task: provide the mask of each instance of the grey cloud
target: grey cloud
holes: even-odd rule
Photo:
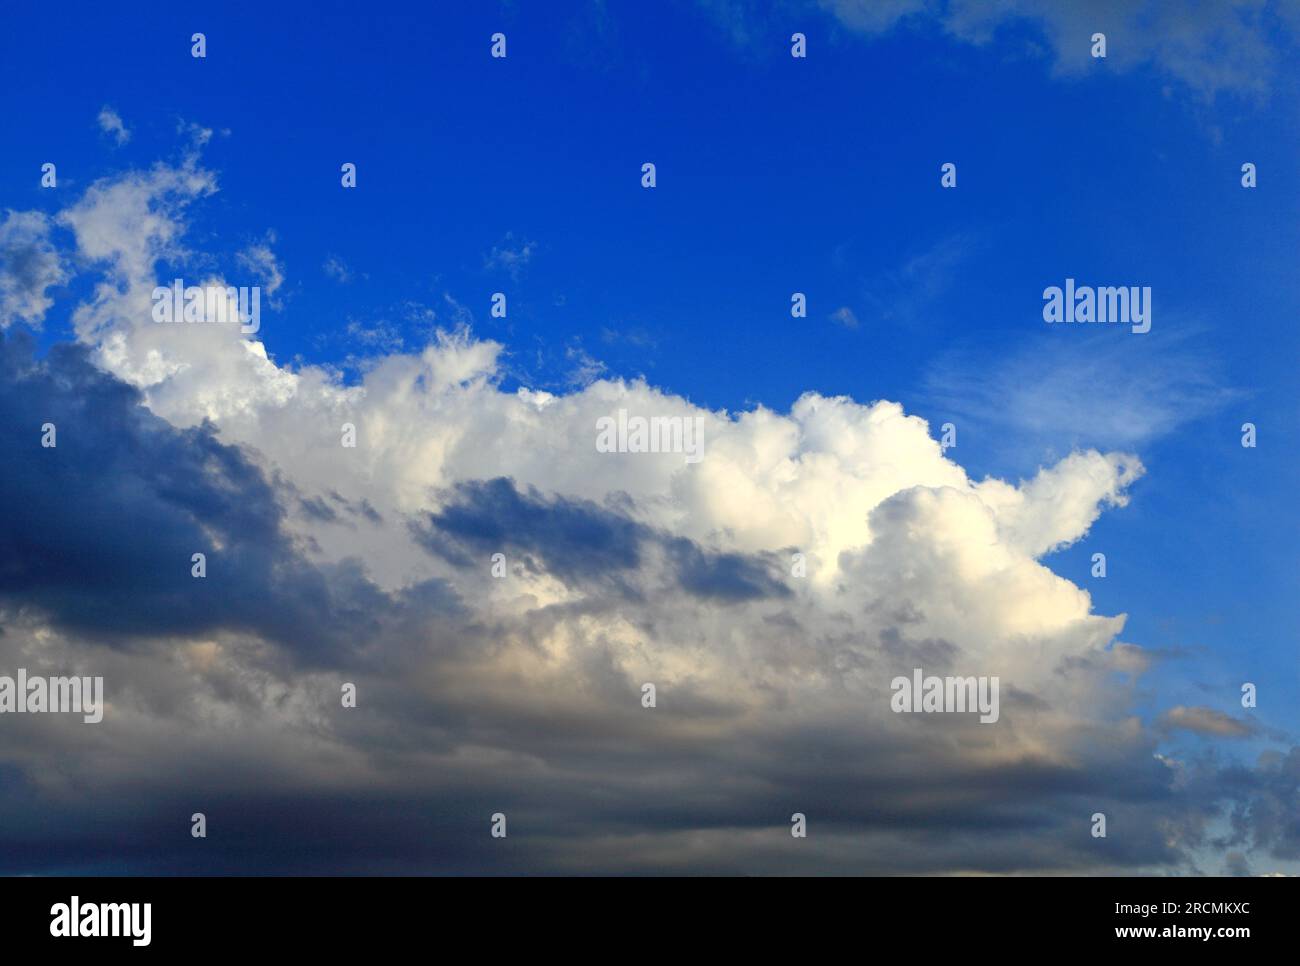
[[[1180,705],[1172,708],[1162,714],[1159,720],[1160,726],[1167,729],[1182,729],[1202,735],[1231,738],[1251,736],[1257,729],[1252,723],[1234,718],[1222,712],[1207,707],[1189,707]]]
[[[27,337],[12,337],[0,342],[0,449],[9,454],[0,487],[0,503],[22,511],[5,515],[0,527],[0,607],[34,609],[60,625],[122,645],[139,636],[204,633],[223,628],[251,630],[279,642],[308,662],[335,660],[373,630],[373,615],[389,603],[352,563],[317,568],[301,557],[284,530],[275,492],[259,470],[238,449],[220,443],[211,425],[179,430],[146,410],[136,390],[93,367],[84,348],[61,344],[38,360]],[[207,555],[207,578],[191,577],[191,556],[198,551]],[[41,447],[41,426],[55,424],[57,446]]]
[[[427,550],[459,566],[484,566],[494,552],[518,553],[532,572],[551,574],[571,585],[592,582],[621,586],[626,593],[634,593],[624,577],[641,566],[650,547],[664,551],[678,587],[693,596],[728,601],[788,596],[789,590],[772,576],[775,562],[733,553],[713,553],[686,539],[662,534],[618,511],[560,497],[545,498],[534,490],[520,492],[511,479],[459,483],[446,506],[423,522],[413,523],[412,532]]]
[[[47,289],[63,284],[70,276],[63,259],[50,240],[51,224],[43,213],[7,211],[0,221],[0,330],[20,320],[34,326],[41,323],[53,300],[46,295]]]

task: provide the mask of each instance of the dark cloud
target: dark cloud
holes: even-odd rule
[[[690,540],[678,537],[666,540],[668,554],[675,567],[680,585],[686,591],[696,596],[731,602],[789,596],[790,590],[773,577],[774,560],[756,558],[735,553],[708,554]]]
[[[1235,800],[1230,815],[1233,833],[1228,845],[1246,845],[1277,858],[1292,860],[1300,859],[1300,746],[1292,746],[1287,752],[1267,751],[1261,755],[1254,768],[1232,765],[1211,772],[1203,780]]]
[[[412,528],[418,542],[430,552],[460,566],[481,566],[495,552],[521,555],[531,572],[549,574],[571,585],[595,581],[621,585],[629,593],[633,593],[619,575],[640,568],[651,547],[665,553],[677,587],[696,597],[732,602],[789,596],[789,589],[773,576],[776,559],[707,551],[688,539],[665,535],[613,509],[559,497],[546,498],[531,488],[522,493],[511,479],[498,479],[462,483],[447,495],[447,506]]]
[[[94,367],[82,347],[60,344],[39,360],[28,337],[0,339],[0,448],[6,455],[0,499],[9,510],[0,521],[0,605],[7,610],[35,610],[57,625],[121,646],[138,637],[199,634],[220,629],[246,630],[280,643],[308,662],[335,660],[376,629],[374,615],[389,602],[353,565],[319,568],[304,559],[282,528],[282,512],[271,484],[239,449],[221,443],[211,425],[179,430],[149,412],[135,389]],[[191,558],[196,551],[206,554],[206,579],[193,578]],[[54,424],[57,446],[42,447],[42,425]]]
[[[522,552],[533,570],[550,573],[565,581],[585,580],[638,567],[648,530],[630,519],[591,504],[558,498],[547,501],[534,491],[519,492],[511,479],[499,479],[462,483],[455,489],[455,501],[428,519],[429,527],[414,529],[424,548],[460,565],[488,559],[493,552]]]
[[[320,497],[311,497],[309,498],[299,498],[298,505],[303,514],[314,521],[326,523],[339,523],[339,516],[333,507]]]

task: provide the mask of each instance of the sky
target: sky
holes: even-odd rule
[[[1296,379],[1300,2],[821,1],[380,3],[89,5],[8,10],[0,46],[0,428],[6,453],[0,533],[0,673],[103,675],[108,711],[96,726],[70,715],[0,715],[0,871],[8,873],[1259,874],[1300,872],[1300,678],[1296,663],[1300,399]],[[1001,720],[892,713],[889,682],[913,669],[1001,679]],[[260,288],[259,327],[154,322],[152,292],[174,280]],[[1045,323],[1044,290],[1066,284],[1150,288],[1151,328]],[[597,422],[618,412],[701,421],[704,455],[600,451]]]

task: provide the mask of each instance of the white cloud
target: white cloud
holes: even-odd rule
[[[97,346],[103,365],[144,389],[151,408],[180,426],[215,420],[228,440],[247,443],[306,491],[334,487],[349,498],[366,499],[395,520],[438,506],[434,493],[462,481],[507,476],[542,491],[600,503],[622,493],[639,520],[723,549],[745,552],[798,548],[812,557],[812,585],[831,586],[837,578],[840,554],[869,547],[876,538],[872,515],[926,490],[959,496],[968,511],[928,515],[936,527],[927,540],[968,545],[974,555],[990,552],[986,530],[995,532],[993,547],[1021,566],[1042,570],[1034,558],[1083,535],[1106,503],[1118,504],[1141,468],[1133,457],[1080,452],[1018,486],[998,481],[973,482],[940,449],[924,422],[891,402],[862,403],[808,393],[786,415],[762,408],[732,415],[704,410],[642,382],[598,379],[565,396],[499,390],[501,344],[475,339],[466,328],[442,333],[423,350],[379,356],[356,386],[343,386],[325,369],[307,365],[292,371],[270,362],[259,342],[242,337],[234,327],[166,327],[151,322],[147,309],[155,258],[176,242],[183,226],[153,207],[185,185],[187,200],[211,189],[212,179],[198,170],[159,169],[144,181],[132,176],[115,185],[97,185],[63,219],[76,231],[82,255],[104,259],[117,284],[77,312],[82,336]],[[668,453],[631,458],[595,451],[596,419],[620,408],[649,414],[702,416],[707,457],[695,467]],[[361,441],[355,452],[337,451],[336,427],[355,421]],[[406,564],[432,566],[412,550]]]
[[[97,118],[100,129],[114,138],[118,146],[124,145],[130,140],[131,134],[124,124],[121,118],[114,109],[106,105],[101,110]]]
[[[1132,457],[1078,453],[1019,486],[995,480],[976,484],[940,450],[924,422],[890,401],[865,404],[808,393],[786,415],[761,408],[733,415],[703,410],[641,382],[597,380],[565,396],[499,390],[500,344],[476,340],[465,330],[443,334],[423,351],[379,357],[357,386],[345,387],[313,365],[291,372],[269,362],[260,346],[226,330],[152,327],[137,310],[117,319],[99,343],[107,365],[143,386],[153,409],[181,426],[212,418],[228,440],[245,443],[306,493],[335,490],[350,500],[368,500],[388,522],[373,533],[311,532],[327,556],[362,553],[389,587],[435,576],[457,577],[415,546],[403,522],[440,507],[439,493],[463,481],[506,476],[546,493],[603,504],[618,498],[643,523],[726,552],[757,553],[798,550],[809,555],[809,579],[799,601],[813,627],[841,608],[912,601],[919,615],[908,634],[955,641],[969,661],[986,668],[995,646],[1000,668],[1030,673],[1050,640],[1054,657],[1101,651],[1120,624],[1090,615],[1089,595],[1050,573],[1035,558],[1083,535],[1106,503],[1122,503],[1125,488],[1141,470]],[[619,456],[595,451],[595,420],[622,407],[636,413],[702,416],[707,456],[695,467],[672,455]],[[866,617],[852,649],[871,653],[889,619]],[[355,452],[338,447],[338,426],[355,422],[360,441]],[[1031,640],[1033,660],[1016,659],[1009,642]],[[704,628],[680,629],[685,639],[698,638]],[[1035,683],[1049,684],[1051,675],[1033,671]],[[758,654],[727,659],[752,664]],[[717,687],[730,687],[720,666]]]
[[[1114,453],[1106,455],[1091,451],[1072,454],[1052,467],[1041,469],[1034,478],[1016,487],[995,479],[987,480],[977,487],[983,501],[995,509],[1001,538],[1034,558],[1068,545],[1083,537],[1099,516],[1104,506],[1124,506],[1128,503],[1127,487],[1144,473],[1142,465],[1134,456]]]
[[[276,241],[274,232],[268,232],[264,241],[247,247],[237,254],[238,262],[247,269],[253,272],[260,281],[264,292],[268,299],[272,299],[283,283],[284,279],[283,271],[271,247]]]

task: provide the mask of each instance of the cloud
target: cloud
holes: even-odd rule
[[[1171,708],[1162,714],[1159,721],[1160,726],[1167,729],[1181,729],[1202,735],[1226,738],[1239,738],[1252,736],[1258,730],[1252,723],[1240,720],[1213,709],[1202,707],[1191,707],[1179,705]]]
[[[1279,859],[1300,860],[1300,747],[1293,746],[1284,752],[1270,750],[1261,754],[1255,769],[1223,768],[1218,777],[1222,783],[1232,789],[1237,801],[1230,818],[1234,834],[1229,843],[1235,845],[1248,844],[1253,848]]]
[[[843,306],[831,313],[830,319],[840,325],[848,329],[853,330],[859,328],[859,320],[850,307]]]
[[[333,255],[329,255],[326,259],[322,266],[323,270],[327,276],[334,278],[341,283],[345,284],[353,279],[353,273],[342,259]]]
[[[529,263],[536,248],[536,243],[529,241],[516,241],[512,232],[507,232],[501,244],[493,247],[491,251],[484,259],[484,268],[490,270],[501,270],[506,272],[513,280],[517,280]]]
[[[1046,326],[1026,347],[1010,352],[989,348],[955,350],[933,363],[923,380],[922,394],[933,407],[990,430],[989,438],[999,437],[1024,448],[1140,447],[1213,413],[1243,395],[1224,381],[1219,361],[1195,348],[1192,329],[1138,336],[1110,331],[1087,334],[1077,330],[1048,330]]]
[[[522,557],[525,566],[537,573],[550,573],[564,581],[598,578],[637,567],[647,530],[624,515],[602,509],[586,501],[545,500],[538,493],[520,494],[510,479],[459,483],[454,499],[429,518],[429,529],[416,531],[418,539],[427,549],[469,567],[475,559],[486,560],[495,552],[506,551]]]
[[[0,341],[0,448],[17,456],[0,481],[0,502],[24,512],[7,515],[0,529],[0,607],[41,615],[51,625],[123,647],[142,636],[210,634],[222,628],[255,633],[309,663],[328,660],[366,632],[365,609],[383,605],[383,598],[347,560],[327,568],[329,576],[299,555],[284,528],[276,494],[258,469],[239,450],[219,444],[211,425],[179,430],[142,407],[139,392],[90,365],[86,348],[59,344],[44,361],[35,360],[29,339]],[[198,551],[208,556],[208,576],[193,578],[191,556]],[[56,445],[48,449],[32,443],[46,424],[54,425]]]
[[[271,248],[276,239],[274,232],[268,232],[265,241],[248,246],[236,254],[237,260],[241,266],[254,273],[267,297],[278,307],[274,300],[275,293],[280,289],[284,280],[283,270]]]
[[[1235,851],[1227,853],[1225,860],[1225,874],[1231,876],[1237,876],[1248,877],[1252,875],[1249,864],[1244,854],[1240,852]]]
[[[593,382],[605,372],[607,367],[604,363],[590,355],[585,349],[577,345],[569,345],[565,351],[565,359],[573,365],[567,376],[567,383],[571,386],[584,386]]]
[[[603,593],[638,594],[639,590],[623,578],[645,582],[656,562],[671,586],[698,597],[727,601],[789,596],[790,590],[773,575],[780,572],[773,560],[745,554],[710,552],[689,539],[656,532],[616,509],[604,509],[588,501],[573,501],[558,497],[547,500],[535,491],[522,495],[510,479],[459,484],[454,500],[429,518],[428,526],[415,525],[416,538],[426,549],[466,568],[499,552],[521,561],[527,572],[555,577],[570,587],[581,588],[596,584]]]
[[[1069,545],[1083,537],[1107,506],[1125,506],[1128,502],[1128,488],[1145,472],[1141,462],[1132,454],[1090,452],[1075,452],[1051,467],[1041,468],[1034,478],[1015,487],[996,479],[988,479],[976,487],[985,503],[995,508],[1001,540],[1036,558]]]
[[[178,165],[157,164],[149,171],[134,170],[118,178],[97,180],[78,201],[58,214],[57,223],[75,233],[77,255],[104,274],[91,302],[79,306],[73,317],[79,334],[89,334],[113,324],[139,306],[149,303],[159,261],[182,262],[187,253],[178,240],[185,231],[184,212],[190,203],[217,190],[215,176],[197,166],[197,157],[191,154]]]
[[[193,157],[98,182],[60,215],[86,268],[103,279],[72,314],[78,341],[37,358],[29,342],[1,342],[4,446],[18,461],[4,479],[6,505],[24,507],[0,528],[0,664],[104,674],[110,707],[92,742],[57,715],[30,716],[0,731],[0,866],[4,871],[265,872],[1094,872],[1187,870],[1226,796],[1243,835],[1285,853],[1287,767],[1268,760],[1219,790],[1199,766],[1158,757],[1161,732],[1136,718],[1142,649],[1120,640],[1126,616],[1095,614],[1091,596],[1042,562],[1051,549],[1082,538],[1107,507],[1122,505],[1142,466],[1132,454],[1081,449],[1024,481],[974,480],[900,403],[803,394],[788,410],[713,411],[642,381],[597,378],[563,393],[504,388],[503,346],[457,326],[410,349],[381,350],[349,384],[330,368],[280,365],[239,327],[154,325],[148,293],[178,263],[205,261],[184,248],[186,210],[217,188]],[[935,675],[998,675],[1004,697],[996,726],[962,714],[893,714],[888,682],[918,666]],[[622,408],[633,414],[700,419],[705,447],[699,464],[672,453],[603,453],[595,447],[597,420]],[[198,808],[221,819],[229,846],[218,851],[156,845]],[[485,823],[495,810],[509,815],[512,850],[494,848]],[[1094,841],[1083,830],[1099,809],[1125,834]],[[816,834],[794,841],[787,823],[792,810],[806,812]],[[210,547],[206,579],[189,577],[190,553]],[[56,450],[36,443],[45,420],[59,424]],[[341,708],[342,683],[357,685],[358,708]],[[643,684],[656,685],[657,707],[641,706]]]
[[[65,261],[50,240],[51,226],[48,217],[38,211],[18,212],[8,210],[0,221],[0,330],[20,321],[38,327],[54,301],[46,293],[48,289],[64,284],[70,277]]]
[[[1296,40],[1300,35],[1300,5],[1291,0],[1228,0],[1219,3],[1110,0],[1088,4],[1064,3],[1046,0],[821,0],[821,6],[851,30],[874,37],[904,26],[935,23],[956,40],[981,46],[1000,40],[1011,27],[1028,26],[1047,42],[1054,74],[1073,78],[1098,68],[1090,53],[1092,33],[1103,32],[1108,38],[1106,68],[1125,71],[1147,66],[1206,100],[1222,93],[1262,98],[1273,90],[1281,70],[1295,55]],[[1031,49],[1031,42],[1020,39],[1021,49]]]
[[[114,109],[106,105],[101,110],[97,119],[100,130],[113,137],[118,146],[124,145],[130,140],[131,134],[124,124],[121,118]]]

